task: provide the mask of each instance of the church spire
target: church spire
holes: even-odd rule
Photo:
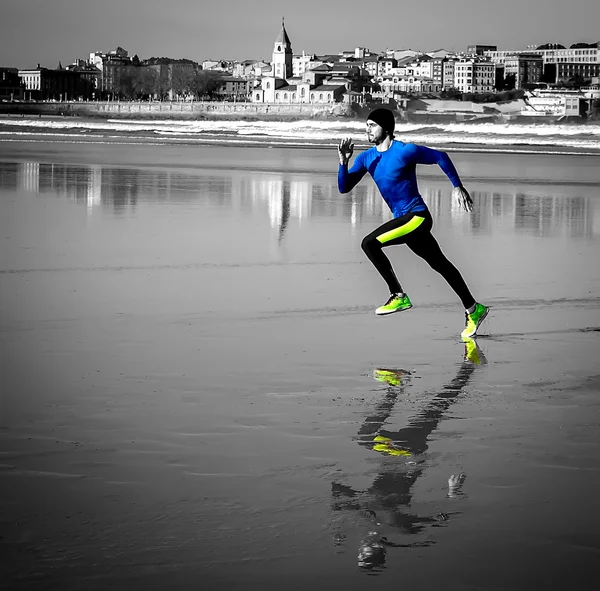
[[[292,60],[293,56],[291,42],[285,28],[284,18],[282,17],[281,29],[274,44],[272,68],[273,74],[276,78],[286,79],[292,76],[293,70]]]
[[[282,17],[282,25],[281,30],[275,42],[277,44],[286,44],[291,47],[291,42],[287,34],[287,32],[285,28],[284,17]]]

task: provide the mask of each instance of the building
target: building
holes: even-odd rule
[[[444,66],[445,58],[434,58],[431,60],[432,68],[432,79],[443,87],[444,70]]]
[[[97,88],[100,92],[101,97],[108,96],[116,96],[119,92],[119,82],[122,76],[122,69],[132,65],[132,59],[129,57],[128,52],[120,46],[106,53],[100,52],[92,52],[89,57],[88,64],[97,68],[101,73],[100,82]]]
[[[316,54],[306,54],[303,50],[302,54],[294,55],[292,58],[292,77],[300,77],[307,71],[324,63],[318,58]]]
[[[458,60],[453,59],[449,59],[444,61],[442,66],[443,70],[442,79],[442,89],[447,90],[454,87],[455,83],[455,70],[456,64]]]
[[[75,60],[72,65],[66,66],[68,70],[78,73],[80,77],[86,84],[88,90],[88,94],[85,98],[91,99],[100,97],[102,81],[102,72],[96,65],[89,63],[84,60]]]
[[[226,100],[242,101],[247,99],[250,86],[250,81],[246,78],[237,77],[226,75],[224,75],[219,78],[219,84],[214,94],[219,98]]]
[[[33,100],[55,100],[60,101],[75,100],[84,97],[88,97],[90,90],[88,83],[80,77],[78,72],[68,70],[59,65],[57,69],[53,70],[43,67],[38,64],[36,68],[27,70],[18,70],[18,75],[22,81],[25,87],[24,99]]]
[[[274,44],[272,68],[273,75],[275,78],[286,79],[293,76],[293,71],[292,63],[293,55],[291,43],[285,27],[284,22],[282,19],[282,27],[276,39]]]
[[[464,93],[489,93],[494,91],[495,83],[495,65],[490,61],[482,61],[474,58],[470,59],[464,58],[459,60],[455,63],[454,82],[454,87]]]
[[[600,63],[595,64],[591,63],[558,63],[556,66],[556,76],[555,80],[557,83],[566,82],[574,78],[579,77],[585,80],[591,80],[600,76]]]
[[[270,72],[260,78],[258,85],[250,90],[250,101],[257,103],[282,104],[326,104],[340,102],[346,100],[345,93],[352,91],[357,92],[362,90],[361,85],[367,77],[367,72],[354,62],[339,62],[339,56],[307,56],[303,54],[303,59],[295,61],[298,65],[294,68],[294,59],[291,42],[287,33],[284,22],[282,22],[282,27],[274,43],[272,67]]]
[[[488,51],[490,52],[497,51],[497,45],[492,45],[474,44],[472,45],[468,45],[467,48],[466,53],[472,55],[482,56]]]
[[[271,65],[265,61],[259,60],[246,60],[244,61],[235,63],[233,69],[232,74],[234,77],[250,79],[250,80],[261,77],[264,74],[271,70]]]
[[[0,101],[24,100],[25,92],[25,85],[19,75],[19,72],[17,68],[0,67]]]
[[[201,65],[201,69],[208,71],[213,71],[227,73],[232,74],[234,67],[234,62],[229,60],[214,60],[210,59],[208,60],[204,60]]]
[[[538,89],[529,93],[525,98],[525,105],[521,113],[522,115],[535,116],[581,117],[585,112],[585,95],[579,91],[559,91],[543,89]]]
[[[408,94],[438,94],[442,89],[442,84],[438,81],[428,78],[416,76],[385,76],[380,83],[381,91],[380,95],[384,98],[397,100]]]
[[[345,50],[340,53],[340,57],[342,61],[355,60],[362,60],[367,59],[373,55],[368,48],[362,47],[357,47],[353,50]]]
[[[559,76],[559,72],[566,77],[568,69],[574,73],[580,72],[584,79],[586,70],[583,66],[587,65],[594,66],[600,64],[600,42],[587,44],[583,43],[577,43],[568,48],[555,45],[546,45],[539,48],[530,48],[526,50],[519,50],[485,51],[484,53],[490,60],[499,65],[504,65],[506,59],[512,59],[515,54],[534,54],[542,57],[543,79],[548,82],[558,82],[564,79]],[[589,71],[594,71],[594,68],[589,68]],[[573,66],[567,68],[568,64]]]
[[[539,54],[529,53],[519,53],[511,56],[506,56],[504,63],[504,77],[505,81],[509,76],[514,76],[514,89],[520,89],[529,84],[536,84],[540,82],[542,78],[543,68],[543,58]]]

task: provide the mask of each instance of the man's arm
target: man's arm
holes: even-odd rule
[[[454,187],[461,187],[462,183],[455,167],[447,153],[423,146],[408,143],[405,149],[408,150],[409,156],[411,161],[416,164],[423,164],[430,165],[435,164],[439,165],[442,170],[449,179]]]
[[[450,180],[454,188],[452,192],[453,197],[458,203],[461,208],[469,212],[473,210],[473,202],[471,197],[467,190],[463,186],[457,171],[453,163],[447,153],[422,146],[412,144],[408,144],[406,149],[408,149],[411,161],[416,164],[437,164]]]
[[[338,147],[338,152],[340,163],[338,171],[338,186],[340,193],[349,193],[358,183],[367,171],[363,164],[361,156],[356,158],[352,168],[348,171],[348,164],[353,152],[354,145],[350,138],[345,138],[340,143]]]

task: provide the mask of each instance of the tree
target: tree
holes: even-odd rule
[[[132,83],[132,90],[133,88],[135,98],[145,98],[154,95],[156,92],[156,86],[158,77],[158,73],[152,68],[143,66],[134,69],[136,70],[133,76]]]
[[[591,80],[587,80],[579,74],[576,74],[567,80],[563,85],[568,88],[578,89],[584,86],[591,84]]]
[[[462,92],[458,88],[453,87],[442,90],[440,94],[440,98],[450,100],[462,100],[463,98]]]
[[[185,97],[194,93],[194,82],[196,74],[196,70],[191,67],[187,67],[180,65],[174,65],[172,70],[171,87],[174,95]]]
[[[565,49],[565,46],[561,45],[562,44],[551,43],[547,43],[537,47],[538,50],[560,49]]]
[[[202,70],[200,70],[195,73],[193,81],[192,90],[194,94],[197,98],[212,98],[219,85],[219,81],[218,74],[214,72]]]

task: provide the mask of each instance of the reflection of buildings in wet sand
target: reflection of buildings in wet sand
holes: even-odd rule
[[[291,218],[301,225],[306,219],[316,217],[338,217],[350,219],[351,224],[356,225],[362,218],[376,216],[386,218],[389,214],[374,185],[367,185],[357,188],[349,195],[340,195],[335,183],[319,182],[309,177],[289,178],[278,176],[244,179],[233,185],[233,199],[241,204],[250,201],[253,209],[262,205],[266,205],[271,226],[278,231],[280,240]]]
[[[20,190],[31,193],[38,193],[39,191],[40,163],[36,162],[25,162],[20,164],[17,176],[17,189]]]
[[[59,164],[50,164],[34,162],[18,163],[17,176],[17,189],[36,194],[43,194],[52,192],[78,202],[85,202],[90,209],[102,203],[106,190],[106,178],[101,167],[97,165],[85,166],[78,166]]]
[[[167,174],[130,169],[106,168],[96,165],[86,165],[50,164],[34,162],[18,163],[17,172],[17,189],[36,194],[53,193],[86,205],[90,210],[99,205],[112,205],[117,211],[136,204],[141,190],[145,190],[145,197],[165,195],[170,189]]]
[[[455,224],[464,224],[466,219],[472,232],[491,233],[495,227],[505,226],[511,230],[515,229],[526,231],[528,235],[541,236],[555,236],[565,231],[568,237],[578,237],[589,238],[594,235],[594,208],[591,198],[580,196],[549,195],[542,193],[506,193],[478,191],[471,192],[475,205],[473,212],[466,217],[452,198],[449,190],[427,188],[423,196],[434,218],[449,217]]]
[[[363,221],[382,223],[392,217],[372,180],[366,179],[349,194],[340,195],[335,178],[300,175],[262,174],[187,174],[180,171],[41,163],[37,162],[0,163],[2,187],[14,182],[17,189],[32,193],[53,192],[87,205],[90,211],[99,206],[112,206],[116,212],[122,212],[136,205],[139,199],[163,201],[177,195],[177,199],[199,199],[224,209],[252,213],[265,205],[270,223],[281,240],[291,220],[296,220],[299,225],[309,218],[332,217],[349,220],[353,228]],[[535,187],[526,192],[509,193],[472,191],[476,206],[468,217],[453,204],[450,190],[428,187],[423,190],[423,196],[434,218],[444,218],[474,233],[491,233],[502,229],[522,231],[535,236],[554,236],[564,232],[569,237],[591,238],[594,234],[594,202],[590,196],[550,195]]]

